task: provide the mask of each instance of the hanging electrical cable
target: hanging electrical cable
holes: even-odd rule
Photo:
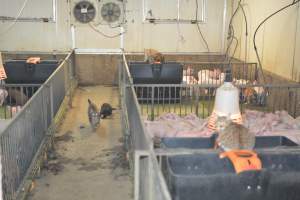
[[[255,51],[259,66],[259,68],[260,68],[263,80],[263,83],[265,83],[265,77],[263,71],[263,69],[260,57],[258,51],[256,43],[256,37],[259,30],[262,26],[265,23],[271,18],[275,15],[292,6],[300,2],[300,0],[293,0],[293,2],[276,11],[267,17],[259,24],[254,33],[253,40],[254,49]]]
[[[198,0],[195,0],[196,4],[196,14],[195,21],[197,28],[198,31],[203,41],[208,52],[210,52],[209,46],[207,41],[204,36],[200,28],[198,21],[198,6],[199,8],[198,4]]]
[[[108,35],[104,33],[97,29],[97,27],[96,27],[91,23],[89,23],[89,25],[94,31],[107,38],[114,38],[119,37],[127,32],[126,30],[123,32],[113,35]]]
[[[235,35],[233,35],[232,40],[233,43],[234,39],[236,43],[235,46],[233,53],[229,60],[229,68],[231,65],[232,59],[233,59],[237,49],[239,42],[239,41]]]
[[[234,56],[235,53],[238,45],[238,41],[236,37],[235,38],[235,33],[234,28],[232,24],[233,20],[237,13],[240,7],[241,1],[242,0],[239,0],[238,5],[230,19],[229,23],[228,32],[227,40],[229,41],[227,45],[227,50],[226,48],[224,62],[227,60],[228,60],[229,54],[231,47],[232,44],[234,40],[236,40],[236,44],[234,49],[232,57],[229,58],[229,62],[228,66],[223,66],[225,72],[230,74],[232,72],[232,68],[230,64],[233,56]]]
[[[233,59],[237,49],[239,42],[238,40],[234,35],[233,40],[235,40],[236,44],[232,55],[229,61],[229,67],[231,65],[232,59]]]
[[[125,30],[124,25],[128,24],[127,23],[126,16],[126,10],[124,2],[122,5],[123,13],[122,20],[120,20],[120,22],[113,26],[112,23],[105,23],[99,22],[95,24],[94,24],[90,22],[89,25],[94,31],[107,38],[114,38],[119,37],[127,32],[127,30],[124,31],[120,33],[113,35],[109,35],[104,33],[97,28],[99,25],[103,25],[104,26],[108,25],[109,28],[113,29],[120,28],[121,30],[122,26]]]
[[[245,23],[245,27],[246,31],[245,32],[246,36],[248,36],[248,22],[246,14],[244,8],[242,4],[240,4],[241,9],[244,17]]]
[[[248,53],[248,22],[246,14],[244,8],[242,4],[240,4],[242,12],[244,17],[245,23],[245,30],[246,28],[245,33],[245,54],[244,63],[244,67],[246,66]]]
[[[227,60],[229,56],[228,53],[229,55],[229,50],[232,44],[234,37],[235,37],[234,32],[234,28],[232,24],[233,22],[233,20],[241,6],[241,1],[243,0],[239,0],[237,7],[234,12],[230,19],[229,24],[228,35],[227,40],[231,40],[230,41],[227,46],[227,49],[225,53],[225,60]],[[234,56],[233,54],[232,58]],[[230,57],[230,59],[229,62],[231,59]]]
[[[229,27],[233,25],[232,24],[234,18],[238,11],[241,7],[241,1],[243,0],[239,0],[237,7],[230,19],[229,26]]]
[[[247,51],[248,35],[248,22],[246,14],[242,4],[241,5],[241,1],[240,1],[238,6],[240,6],[240,8],[242,11],[245,22],[245,30],[246,28],[245,33],[245,52],[244,67],[247,61]],[[236,44],[235,49],[232,55],[229,60],[229,64],[231,64],[232,59],[233,59],[236,52],[237,47],[239,43],[238,40],[235,35],[233,26],[232,25],[230,26],[231,30],[232,38],[233,38],[231,42],[231,44],[234,38],[236,40]],[[232,24],[232,21],[231,22]]]
[[[227,40],[230,40],[227,46],[227,48],[225,52],[225,56],[227,57],[227,55],[228,55],[231,48],[232,43],[234,38],[234,28],[233,27],[229,27],[231,33],[230,37],[227,37]],[[225,58],[226,60],[228,59],[226,58]]]

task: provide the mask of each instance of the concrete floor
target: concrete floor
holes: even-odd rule
[[[55,150],[49,153],[51,159],[46,165],[46,169],[42,170],[41,177],[36,180],[35,187],[27,199],[32,200],[94,200],[98,199],[113,200],[128,200],[132,199],[132,182],[129,176],[128,165],[125,158],[126,157],[122,147],[122,138],[119,110],[114,111],[113,117],[101,121],[100,125],[94,133],[89,125],[87,115],[87,99],[89,98],[99,106],[104,102],[108,102],[114,107],[119,108],[118,93],[117,88],[100,86],[90,87],[78,88],[73,99],[73,108],[69,110],[62,125],[55,138]]]

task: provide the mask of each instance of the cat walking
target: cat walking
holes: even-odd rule
[[[100,123],[100,115],[99,115],[97,106],[89,99],[88,100],[88,116],[89,122],[93,130],[95,130],[98,126]]]
[[[113,108],[110,104],[106,103],[102,104],[99,114],[102,119],[106,119],[105,118],[112,115],[112,111],[117,109],[115,108]]]

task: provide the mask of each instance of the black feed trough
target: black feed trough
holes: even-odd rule
[[[170,148],[178,148],[199,149],[210,149],[214,148],[215,143],[216,135],[211,136],[213,137],[203,138],[162,138],[161,142],[161,146],[163,147]],[[282,136],[258,136],[257,138],[256,136],[255,147],[257,149],[267,148],[282,147],[296,147],[299,145],[298,144],[290,140],[286,137]]]
[[[137,97],[140,103],[148,103],[146,104],[155,103],[175,103],[180,101],[180,92],[181,88],[171,87],[157,87],[156,84],[181,84],[183,76],[183,66],[179,63],[171,62],[159,64],[151,64],[144,62],[129,62],[129,69],[133,79],[133,84],[147,84],[147,87],[136,87],[136,91]],[[153,85],[153,87],[150,86]]]
[[[41,84],[45,82],[56,69],[59,65],[59,61],[55,60],[44,60],[37,64],[30,64],[26,63],[26,60],[9,60],[4,63],[4,67],[7,75],[7,79],[4,81],[8,84]]]
[[[296,200],[300,199],[300,151],[297,144],[284,137],[275,136],[273,137],[257,137],[256,150],[262,162],[263,168],[261,171],[248,171],[236,174],[232,164],[227,158],[223,159],[219,159],[219,152],[212,149],[214,142],[214,138],[166,138],[162,139],[162,148],[180,148],[207,149],[208,151],[204,153],[193,155],[170,156],[163,160],[163,172],[166,178],[168,186],[172,195],[172,199],[177,200],[271,200]]]

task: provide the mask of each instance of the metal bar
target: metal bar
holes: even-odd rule
[[[134,156],[135,154],[134,161],[134,170],[134,199],[136,200],[140,200],[140,189],[139,191],[140,183],[140,158],[143,157],[149,156],[149,153],[147,151],[143,151],[140,150],[136,151],[135,150]]]
[[[123,54],[124,63],[123,68],[123,74],[129,81],[123,85],[126,89],[126,98],[121,99],[126,105],[126,109],[122,108],[123,112],[127,112],[129,120],[131,137],[134,138],[134,145],[132,145],[132,151],[146,151],[148,157],[140,163],[135,162],[135,199],[153,199],[170,200],[170,195],[166,183],[161,171],[160,164],[161,159],[157,160],[157,156],[185,155],[207,153],[207,150],[194,150],[178,149],[174,150],[162,149],[154,149],[152,140],[144,127],[144,122],[140,110],[145,106],[151,109],[144,112],[153,120],[156,116],[166,111],[178,113],[178,105],[179,107],[179,115],[188,114],[188,111],[195,112],[197,116],[201,115],[207,117],[213,109],[213,100],[215,96],[215,92],[221,81],[215,81],[207,80],[208,72],[206,71],[206,76],[202,79],[214,84],[197,84],[193,85],[185,84],[133,84],[128,68],[126,58]],[[251,84],[247,85],[243,84],[236,87],[241,88],[247,88],[262,87],[271,93],[266,97],[269,102],[271,98],[276,98],[276,93],[284,88],[294,89],[300,92],[300,84]],[[233,68],[235,76],[243,79],[251,77],[253,67],[247,64],[238,62]],[[273,105],[279,108],[288,103],[287,101],[291,99],[286,92],[282,93],[280,101],[273,101]],[[216,67],[223,70],[226,64],[219,66],[209,63],[209,69]],[[139,88],[147,93],[140,96]],[[193,68],[199,70],[204,67],[200,65]],[[180,88],[179,97],[177,93],[177,88]],[[140,105],[138,100],[142,100],[143,105]],[[268,103],[262,108],[269,106],[273,106]],[[274,104],[279,102],[279,106]],[[179,104],[176,102],[179,98]],[[257,65],[253,64],[254,68]],[[297,152],[299,154],[300,148]],[[150,175],[151,180],[148,179]]]
[[[282,84],[262,84],[244,85],[238,85],[235,87],[242,88],[260,87],[269,88],[290,88],[299,88],[300,86],[300,84],[296,83],[292,83],[288,84],[284,83]],[[134,86],[143,87],[151,86],[152,87],[176,87],[185,86],[185,84],[134,84]],[[196,84],[192,86],[198,88],[214,88],[216,89],[220,86],[209,84],[204,84],[198,85],[200,84]],[[128,84],[127,87],[130,87]]]
[[[54,115],[54,104],[53,89],[53,85],[54,84],[50,83],[50,88],[49,86],[50,90],[50,101],[51,115],[51,119],[53,119]]]
[[[5,84],[2,86],[9,87],[26,87],[24,88],[29,87],[39,87],[43,84]]]
[[[1,152],[1,162],[3,170],[2,182],[7,183],[7,185],[3,186],[7,191],[4,195],[4,199],[14,199],[19,192],[23,190],[23,185],[26,178],[30,173],[32,160],[35,160],[38,153],[38,149],[44,144],[42,142],[46,135],[45,130],[50,127],[47,114],[49,111],[48,104],[44,101],[47,101],[49,97],[44,95],[50,95],[50,88],[44,83],[43,85],[37,84],[8,84],[3,86],[10,92],[17,91],[22,94],[26,94],[28,97],[33,96],[25,103],[25,98],[21,96],[21,104],[26,103],[23,107],[0,134]],[[47,80],[50,85],[54,79],[60,83],[59,87],[65,88],[68,83],[69,79],[64,76],[69,74],[60,74],[65,70],[56,70],[50,77],[52,78]],[[52,97],[52,103],[56,99],[62,99],[66,93],[58,92],[55,97],[53,92]],[[62,69],[67,67],[67,60],[63,64],[58,67]],[[53,91],[54,90],[53,85],[51,85]]]
[[[154,87],[151,87],[151,120],[154,120],[154,114],[155,116],[154,109],[154,98],[155,96],[154,91]]]
[[[155,149],[154,152],[156,156],[170,156],[189,155],[199,155],[203,154],[205,155],[213,153],[221,153],[221,151],[220,150],[208,149],[193,149],[181,148],[178,148],[174,149]],[[278,154],[278,152],[280,152],[284,153],[284,152],[293,154],[294,153],[299,154],[300,152],[300,148],[267,148],[265,149],[261,149],[255,150],[259,153],[265,152],[270,153]]]

